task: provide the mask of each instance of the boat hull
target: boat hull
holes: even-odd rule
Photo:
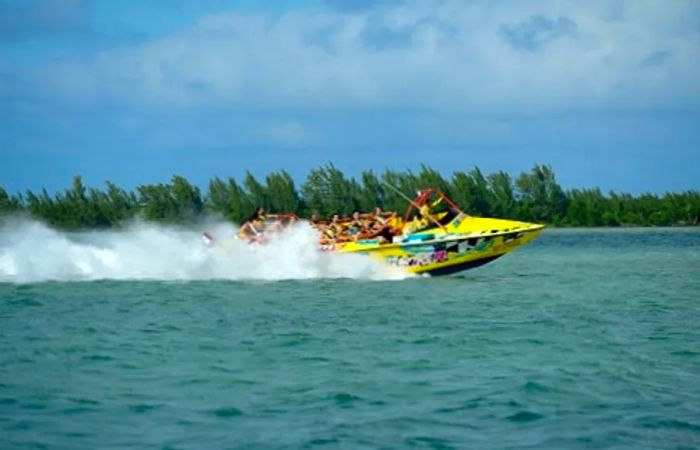
[[[410,273],[418,274],[447,275],[477,267],[492,261],[535,238],[541,231],[543,227],[539,225],[534,225],[527,229],[520,229],[512,232],[448,234],[433,236],[429,239],[387,244],[381,244],[369,242],[351,243],[334,250],[342,252],[363,253],[383,262],[388,265],[401,268]]]

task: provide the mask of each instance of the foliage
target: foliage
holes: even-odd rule
[[[174,176],[170,184],[143,185],[136,188],[139,194],[137,202],[138,210],[145,219],[160,222],[176,222],[191,221],[201,216],[204,204],[198,187],[191,185],[184,177]]]
[[[311,171],[301,189],[302,194],[306,202],[307,212],[316,214],[324,217],[328,217],[336,213],[347,216],[359,208],[360,187],[354,180],[346,178],[343,173],[332,165],[328,165]]]
[[[60,228],[69,229],[117,227],[135,218],[168,223],[195,223],[207,214],[217,215],[236,222],[244,221],[259,205],[272,212],[293,212],[306,217],[314,212],[321,217],[329,217],[334,214],[349,215],[354,211],[368,211],[378,206],[385,210],[403,212],[408,202],[397,190],[411,198],[421,188],[435,187],[447,193],[467,212],[474,215],[517,219],[563,226],[641,226],[700,225],[700,195],[698,191],[633,196],[629,194],[611,192],[606,195],[597,188],[562,190],[550,165],[538,165],[514,178],[502,171],[485,175],[476,167],[466,172],[456,170],[449,179],[428,166],[422,166],[420,172],[387,170],[379,175],[371,170],[362,172],[359,181],[344,174],[331,164],[310,171],[298,191],[290,174],[284,171],[269,173],[262,182],[248,171],[241,185],[233,177],[225,180],[216,177],[210,180],[205,196],[183,176],[174,176],[170,182],[138,186],[135,192],[127,191],[108,181],[104,190],[85,187],[81,177],[75,176],[70,188],[52,195],[45,190],[12,195],[0,186],[0,216],[26,214]]]
[[[568,199],[561,187],[557,184],[553,170],[548,166],[537,165],[528,173],[522,173],[516,180],[519,203],[519,217],[525,220],[556,224],[561,222],[566,212]]]

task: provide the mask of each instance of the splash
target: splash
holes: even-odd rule
[[[380,280],[405,278],[404,272],[386,266],[366,256],[328,253],[316,250],[317,234],[307,223],[295,225],[276,236],[266,245],[252,245],[233,238],[237,230],[232,225],[220,223],[206,227],[217,239],[214,245],[203,245],[201,231],[139,223],[119,231],[67,233],[54,230],[40,223],[26,220],[7,222],[0,225],[0,282],[32,282],[52,280],[71,281],[108,279],[123,280],[199,280],[216,279],[239,280],[268,280],[334,278],[346,278]]]

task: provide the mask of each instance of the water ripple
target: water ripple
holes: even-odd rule
[[[688,253],[700,247],[700,233],[578,232],[553,233],[494,264],[456,278],[371,282],[335,280],[268,282],[57,282],[17,285],[0,283],[0,448],[37,448],[435,448],[573,449],[584,448],[691,448],[700,446],[700,334],[698,330],[700,270]]]

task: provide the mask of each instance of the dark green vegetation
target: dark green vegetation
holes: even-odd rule
[[[0,215],[26,214],[60,228],[70,229],[115,227],[139,216],[150,221],[170,223],[193,223],[207,214],[217,214],[237,222],[244,220],[259,204],[272,212],[294,212],[304,217],[314,212],[324,218],[336,213],[350,215],[354,210],[369,211],[378,205],[386,210],[404,211],[407,202],[382,183],[387,181],[410,196],[421,188],[435,187],[444,191],[469,213],[478,216],[490,216],[546,223],[559,226],[659,226],[700,224],[700,192],[667,193],[662,196],[647,194],[636,196],[611,192],[605,196],[598,188],[562,190],[550,166],[538,165],[514,178],[502,171],[485,175],[477,168],[467,172],[455,172],[449,179],[425,165],[418,173],[387,170],[380,175],[370,171],[364,171],[359,179],[347,177],[339,170],[330,164],[311,171],[299,190],[290,175],[284,171],[268,174],[263,183],[248,172],[242,184],[234,179],[212,179],[205,194],[181,176],[174,176],[169,184],[140,185],[135,192],[126,191],[107,181],[106,190],[85,187],[80,176],[75,177],[71,188],[52,196],[45,189],[40,193],[28,191],[23,195],[10,195],[0,186]]]

